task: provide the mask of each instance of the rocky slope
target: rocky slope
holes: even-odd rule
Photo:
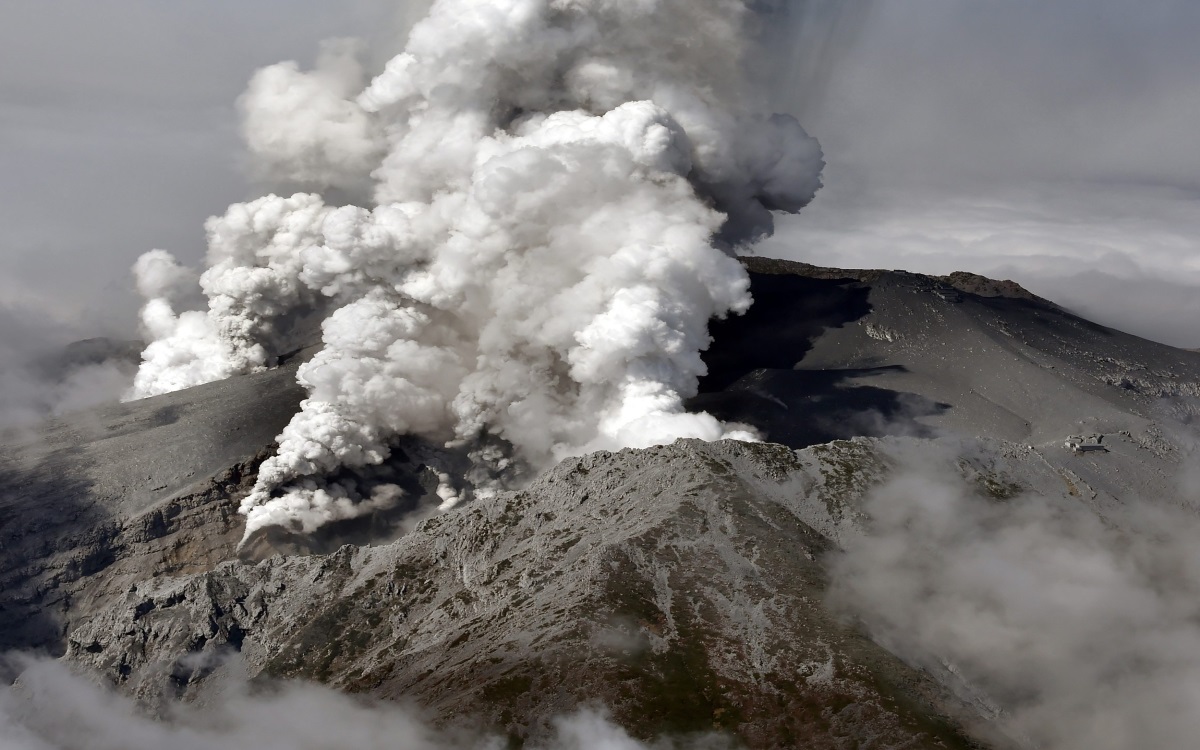
[[[942,279],[901,272],[822,269],[784,261],[748,258],[757,303],[746,316],[714,325],[715,345],[707,357],[711,372],[693,404],[720,416],[748,420],[763,431],[769,440],[798,447],[861,434],[905,434],[929,436],[942,431],[1051,447],[1077,432],[1116,434],[1158,458],[1178,462],[1172,448],[1179,440],[1168,433],[1200,416],[1200,356],[1099,326],[1024,292],[1010,282],[982,286],[977,277],[958,274]]]
[[[749,316],[716,326],[709,374],[695,405],[757,425],[774,444],[683,442],[651,450],[592,455],[564,462],[525,488],[421,521],[405,515],[436,487],[436,453],[415,443],[404,446],[390,470],[405,480],[414,504],[306,542],[275,537],[239,554],[237,502],[301,397],[289,367],[50,423],[37,433],[10,436],[5,444],[0,525],[0,649],[49,650],[148,700],[201,697],[230,669],[260,676],[303,677],[387,698],[416,700],[445,719],[469,718],[508,733],[515,743],[543,735],[551,718],[581,703],[602,702],[638,736],[719,729],[752,747],[1002,747],[989,705],[951,672],[916,669],[891,655],[827,605],[825,555],[863,528],[862,499],[915,451],[953,457],[953,468],[978,495],[1000,502],[1022,491],[1086,504],[1113,519],[1131,502],[1172,502],[1175,476],[1193,446],[1200,357],[1095,326],[1010,287],[964,276],[941,280],[901,273],[840,271],[750,259],[756,304]],[[1078,456],[1062,446],[1067,433],[1104,431],[1109,452]]]
[[[307,678],[382,696],[415,698],[441,716],[470,715],[521,739],[548,731],[550,719],[582,703],[604,702],[622,724],[644,735],[726,729],[755,746],[802,744],[813,747],[967,746],[951,717],[966,711],[933,681],[902,664],[824,608],[822,558],[831,541],[802,520],[805,515],[835,527],[850,510],[839,505],[845,487],[826,493],[814,486],[838,461],[871,461],[861,447],[798,458],[782,446],[683,442],[658,449],[594,455],[565,462],[526,489],[425,521],[393,543],[371,547],[345,546],[332,555],[272,557],[258,563],[230,559],[203,572],[142,580],[83,609],[67,636],[67,655],[148,696],[168,685],[185,694],[218,663],[221,650],[236,649],[251,674]],[[812,482],[814,491],[798,496],[793,485]]]

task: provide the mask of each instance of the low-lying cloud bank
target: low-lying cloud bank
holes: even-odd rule
[[[903,658],[946,679],[1025,746],[1054,750],[1104,750],[1188,747],[1200,736],[1200,527],[1200,485],[1194,472],[1185,473],[1179,505],[1130,503],[1109,516],[1098,514],[1080,500],[1023,496],[1008,500],[985,499],[964,484],[953,470],[951,458],[939,465],[907,457],[908,471],[871,494],[865,509],[871,517],[866,535],[850,541],[833,560],[833,602],[862,621],[876,640]]]
[[[252,690],[246,683],[235,682],[205,705],[171,704],[155,719],[133,700],[87,681],[56,661],[24,659],[15,662],[22,672],[16,686],[0,688],[0,750],[328,750],[333,747],[360,750],[499,750],[509,746],[506,737],[469,730],[438,729],[415,709],[354,698],[314,684],[290,683]],[[601,710],[583,710],[555,719],[547,740],[530,745],[534,750],[639,750],[676,748],[702,750],[729,747],[727,740],[715,735],[676,740],[664,738],[651,745],[634,739]]]
[[[1168,188],[1078,186],[980,190],[971,195],[855,195],[836,185],[823,193],[802,217],[780,221],[778,234],[760,245],[760,253],[834,267],[898,268],[937,275],[966,270],[997,278],[1012,278],[1036,293],[1101,324],[1175,346],[1200,349],[1200,240],[1200,217],[1195,198],[1187,192]]]

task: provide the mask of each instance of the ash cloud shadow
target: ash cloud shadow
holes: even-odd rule
[[[817,370],[764,369],[750,373],[720,393],[702,394],[689,403],[689,408],[706,411],[721,420],[750,424],[760,431],[766,440],[796,449],[857,436],[905,435],[932,438],[936,430],[918,421],[923,417],[939,415],[951,408],[949,404],[933,401],[917,394],[851,383],[859,378],[907,370],[899,365],[863,369]]]
[[[852,323],[870,314],[872,307],[868,301],[870,287],[853,278],[820,279],[786,273],[751,273],[751,289],[755,302],[746,314],[712,322],[709,329],[714,342],[703,356],[709,372],[699,383],[699,394],[709,394],[723,391],[744,376],[762,369],[790,369],[803,358],[826,330]],[[766,265],[765,260],[755,258],[753,266]]]
[[[897,434],[932,437],[934,430],[917,420],[942,413],[951,405],[933,401],[919,395],[851,382],[875,375],[906,370],[900,366],[830,370],[794,370],[824,332],[858,321],[873,311],[868,299],[870,285],[854,278],[814,278],[795,274],[750,273],[755,304],[745,316],[714,322],[710,329],[714,340],[704,358],[710,373],[700,381],[699,394],[687,402],[690,410],[707,412],[721,420],[752,425],[768,440],[796,449],[849,437]]]

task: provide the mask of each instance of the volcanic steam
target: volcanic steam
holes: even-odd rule
[[[308,395],[243,504],[248,534],[273,523],[304,531],[394,502],[398,489],[377,486],[368,491],[327,479],[332,472],[380,464],[401,434],[466,448],[502,444],[504,451],[474,451],[478,461],[512,460],[536,468],[578,452],[655,445],[682,437],[754,439],[747,429],[684,409],[703,372],[708,320],[745,311],[751,303],[748,278],[733,252],[772,232],[772,211],[795,212],[811,201],[820,185],[821,150],[792,117],[763,113],[765,94],[751,79],[762,72],[765,55],[759,43],[775,12],[752,0],[438,0],[412,29],[404,50],[370,81],[356,42],[329,42],[311,73],[289,61],[257,72],[241,102],[246,140],[258,176],[298,193],[237,204],[208,222],[208,267],[198,278],[208,309],[190,309],[197,277],[161,250],[146,254],[136,266],[148,344],[131,398],[151,396],[263,368],[319,336],[323,347],[297,374]]]

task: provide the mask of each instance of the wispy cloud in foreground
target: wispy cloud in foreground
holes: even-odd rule
[[[314,684],[292,683],[256,687],[234,680],[204,705],[169,704],[156,719],[131,699],[95,685],[56,661],[27,659],[17,661],[22,674],[14,687],[0,688],[0,750],[222,750],[249,748],[256,750],[327,750],[334,747],[361,750],[500,750],[509,746],[507,737],[464,729],[438,729],[417,709],[351,697]],[[536,750],[647,750],[652,746],[637,740],[598,710],[584,710],[558,718],[543,731],[544,738],[528,745]],[[715,750],[729,746],[723,738],[714,735],[679,740],[661,739],[652,745],[661,750]]]
[[[1185,483],[1184,509],[1130,504],[1116,515],[1102,516],[1079,501],[1024,496],[1002,502],[974,494],[949,466],[908,458],[909,471],[875,492],[866,504],[871,520],[866,536],[850,541],[833,562],[835,604],[858,617],[881,644],[953,685],[1021,743],[1047,750],[1104,750],[1189,747],[1200,732],[1200,561],[1195,554],[1200,538],[1195,479]]]

